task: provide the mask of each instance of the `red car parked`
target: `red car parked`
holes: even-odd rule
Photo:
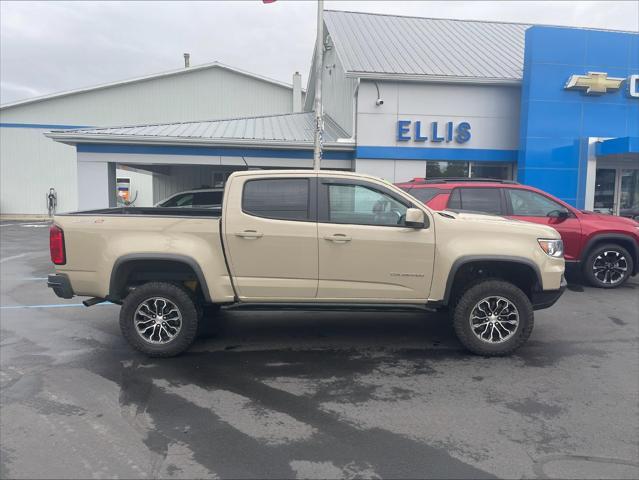
[[[468,211],[485,213],[552,226],[559,232],[564,242],[565,258],[568,267],[571,263],[580,265],[585,278],[593,287],[614,288],[623,284],[630,276],[639,273],[639,223],[631,219],[579,210],[541,190],[514,182],[501,180],[464,178],[438,179],[417,179],[397,185],[434,210]]]

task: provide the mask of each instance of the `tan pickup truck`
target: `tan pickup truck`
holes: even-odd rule
[[[361,307],[423,309],[449,309],[459,340],[472,352],[483,355],[503,355],[511,353],[528,339],[533,327],[533,311],[553,305],[565,289],[563,247],[559,234],[549,227],[480,214],[433,211],[402,190],[377,178],[348,172],[308,171],[248,171],[232,173],[225,189],[222,209],[120,208],[56,215],[50,234],[51,257],[57,269],[47,283],[62,299],[77,296],[95,297],[83,302],[88,306],[104,301],[121,304],[120,323],[122,333],[132,346],[150,356],[173,356],[186,350],[195,340],[199,322],[214,322],[217,308],[291,307],[310,308]]]

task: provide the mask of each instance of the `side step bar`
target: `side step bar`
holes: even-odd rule
[[[369,312],[381,311],[416,312],[414,311],[429,312],[434,312],[438,310],[437,305],[430,306],[423,304],[386,304],[364,303],[360,304],[346,303],[271,303],[267,302],[263,303],[243,303],[241,302],[222,307],[225,310],[261,310],[265,311],[274,310],[307,310],[330,311],[371,311]]]

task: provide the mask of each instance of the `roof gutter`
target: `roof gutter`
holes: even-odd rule
[[[244,140],[240,139],[228,140],[210,140],[169,137],[159,137],[147,138],[136,136],[98,134],[94,135],[81,135],[71,132],[58,132],[52,131],[43,134],[57,142],[73,145],[85,143],[114,144],[151,145],[176,145],[200,147],[212,146],[216,147],[243,148],[249,147],[281,149],[306,149],[313,150],[313,141],[306,141],[285,142],[280,140]],[[351,151],[355,149],[355,143],[341,139],[339,142],[324,142],[324,148],[334,151]]]
[[[365,80],[405,81],[427,83],[449,83],[470,84],[493,85],[520,86],[523,79],[503,78],[486,78],[468,77],[415,74],[402,74],[386,73],[364,72],[350,71],[345,73],[346,78],[359,78]]]

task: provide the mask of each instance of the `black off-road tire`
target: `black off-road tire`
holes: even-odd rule
[[[486,279],[469,287],[464,293],[460,295],[452,311],[454,328],[457,336],[461,343],[472,353],[483,356],[505,356],[511,354],[527,341],[533,329],[534,323],[534,317],[532,304],[526,294],[516,286],[508,282],[496,279]],[[480,339],[473,333],[470,323],[471,312],[480,300],[493,296],[503,297],[515,306],[519,314],[519,323],[512,335],[501,343],[490,343]]]
[[[184,288],[173,283],[157,282],[150,282],[138,287],[124,299],[120,313],[120,328],[124,337],[132,347],[150,357],[170,357],[178,355],[188,349],[196,338],[199,320],[198,309],[193,295]],[[136,331],[134,323],[134,316],[137,309],[144,301],[153,297],[160,297],[165,298],[171,302],[178,308],[182,318],[182,327],[175,337],[167,343],[159,344],[154,344],[144,340]]]
[[[583,275],[588,284],[595,287],[607,289],[616,288],[624,284],[631,276],[634,266],[632,257],[627,249],[617,244],[605,244],[596,247],[590,251],[583,265]],[[596,277],[593,270],[594,264],[598,256],[604,252],[615,252],[626,259],[627,269],[624,276],[621,280],[614,283],[605,283]]]

